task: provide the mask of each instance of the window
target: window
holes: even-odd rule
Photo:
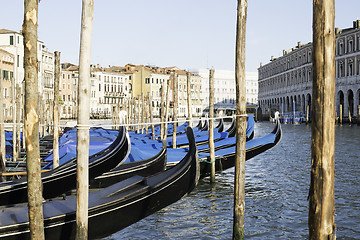
[[[342,40],[339,44],[339,53],[338,51],[339,55],[341,55],[343,54],[343,43]]]
[[[68,95],[68,101],[71,101],[71,97],[72,96]]]
[[[344,69],[343,62],[340,62],[339,71],[339,77],[343,77],[344,75]]]
[[[351,37],[348,42],[348,52],[352,52],[353,50],[353,41]]]
[[[10,36],[10,45],[14,45],[14,36]]]
[[[349,60],[348,65],[348,69],[349,67],[347,74],[347,76],[352,76],[353,74],[353,61],[351,60]]]

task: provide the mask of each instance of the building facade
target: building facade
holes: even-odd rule
[[[54,84],[54,53],[48,51],[45,47],[44,43],[38,40],[36,48],[37,48],[38,68],[38,85],[39,113],[40,123],[42,124],[49,121],[52,117],[52,106],[54,94],[53,88]],[[15,31],[4,29],[0,29],[0,48],[10,53],[14,56],[14,69],[13,76],[15,84],[19,84],[21,93],[25,92],[23,83],[24,79],[24,48],[23,37],[21,33]]]
[[[0,49],[0,81],[2,81],[1,98],[2,98],[3,110],[4,121],[9,121],[13,120],[14,114],[15,113],[13,103],[14,98],[13,94],[13,90],[14,72],[15,59],[14,55],[4,50]]]
[[[294,111],[304,115],[308,112],[311,116],[312,82],[312,43],[303,45],[299,42],[297,46],[287,51],[283,50],[283,56],[271,59],[270,63],[260,66],[258,70],[259,76],[259,103],[262,113],[268,113],[271,111],[290,112]],[[341,111],[342,117],[356,116],[358,113],[358,109],[360,97],[360,20],[352,22],[354,27],[340,30],[336,28],[336,55],[335,59],[336,73],[336,95],[335,99],[336,107],[336,116],[339,117]]]
[[[214,70],[214,93],[215,97],[214,101],[215,105],[215,109],[224,109],[228,108],[232,109],[235,108],[236,102],[236,92],[235,71],[227,70]],[[246,100],[248,105],[257,104],[258,100],[258,77],[256,72],[245,72],[246,86]],[[198,74],[201,78],[201,98],[203,99],[202,110],[208,108],[209,104],[209,69],[192,69],[191,72]]]

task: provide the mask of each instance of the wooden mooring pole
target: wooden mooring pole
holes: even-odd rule
[[[141,128],[141,132],[143,135],[146,126],[145,125],[145,107],[144,94],[142,91],[141,98],[141,121],[142,123]]]
[[[0,164],[1,171],[0,172],[5,172],[6,170],[6,157],[5,152],[6,154],[5,141],[5,135],[4,122],[3,107],[3,77],[2,72],[3,72],[0,68],[0,159],[1,163]]]
[[[214,119],[213,121],[214,115],[214,70],[210,68],[209,75],[209,124],[209,138],[210,158],[211,170],[210,181],[211,183],[215,183],[215,156],[214,137]]]
[[[164,119],[165,103],[164,101],[165,97],[165,81],[163,81],[161,87],[161,103],[160,108],[161,106],[160,115],[160,120],[161,124],[160,122],[161,129],[160,134],[160,138],[163,139],[164,131]]]
[[[153,122],[153,113],[152,100],[152,96],[150,95],[150,91],[148,94],[149,104],[149,112],[150,116],[151,130],[152,132],[151,133],[153,141],[155,138],[155,130]]]
[[[89,117],[90,109],[90,70],[92,29],[94,5],[94,0],[83,0],[82,3],[81,37],[80,42],[79,71],[78,100],[78,112],[77,135],[77,189],[76,212],[76,240],[84,239],[84,240],[88,238],[88,192],[89,182],[88,184],[89,176],[88,168],[89,160],[89,125],[90,121]]]
[[[5,135],[4,122],[3,107],[3,77],[2,72],[3,72],[0,68],[0,172],[5,172],[6,170],[6,163],[5,150],[6,152],[5,143]]]
[[[245,52],[247,5],[247,0],[238,0],[237,13],[236,43],[236,68],[235,72],[236,82],[236,135],[236,150],[235,169],[234,192],[234,206],[233,239],[244,239],[244,226],[245,204],[245,168],[246,146],[246,92],[245,69]]]
[[[339,121],[340,125],[342,125],[343,115],[343,106],[341,103],[340,106],[339,113],[340,111],[339,116],[339,120],[340,122]]]
[[[5,167],[6,154],[5,135],[5,124],[4,126],[5,121],[3,113],[4,112],[3,105],[4,100],[3,92],[4,94],[3,85],[3,72],[1,69],[0,74],[0,114],[0,141],[1,139],[0,146],[0,151],[2,156],[2,160]]]
[[[331,240],[336,239],[335,212],[334,180],[335,160],[335,71],[335,0],[313,0],[313,98],[312,111],[313,115],[312,119],[311,162],[311,180],[309,192],[309,214],[308,218],[309,234],[309,239],[324,240]]]
[[[351,126],[352,120],[352,118],[350,108],[348,110],[348,115],[349,123]]]
[[[167,84],[166,99],[165,111],[165,115],[164,120],[165,118],[164,130],[164,134],[163,139],[167,139],[168,120],[169,116],[169,112],[168,108],[169,110],[170,96],[170,80],[167,80]]]
[[[148,104],[149,100],[149,97],[145,97],[145,98],[147,101],[147,102],[145,101],[145,109],[147,109],[148,111],[145,110],[145,116],[146,116],[145,120],[146,118],[145,123],[146,121],[145,126],[145,134],[148,134],[149,125],[146,123],[150,122],[150,115],[149,117],[150,105]]]
[[[191,100],[191,73],[189,72],[187,72],[187,98],[188,112],[188,116],[189,126],[192,127],[192,117]]]
[[[174,73],[173,84],[173,122],[174,120],[173,127],[173,148],[176,148],[177,142],[177,120],[178,102],[178,77],[177,73]]]
[[[54,56],[55,54],[55,63],[54,84],[54,94],[53,115],[53,121],[54,125],[53,130],[53,168],[55,168],[59,166],[59,92],[60,70],[60,53],[59,51],[55,51]]]
[[[42,206],[42,193],[41,174],[39,142],[39,114],[37,109],[38,95],[38,63],[37,54],[38,38],[37,34],[38,20],[38,0],[25,0],[24,5],[24,18],[22,31],[24,44],[24,62],[25,94],[25,128],[26,136],[25,140],[27,163],[28,200],[28,210],[30,226],[30,235],[31,239],[44,239],[43,211]]]
[[[137,102],[137,133],[140,133],[141,125],[141,108],[140,103],[141,105],[140,99],[140,95],[138,95]]]
[[[155,140],[155,130],[153,122],[153,113],[152,100],[152,96],[150,95],[150,91],[148,94],[149,104],[149,113],[150,117],[151,129],[151,135],[153,140]]]
[[[306,124],[310,123],[309,122],[309,105],[307,105],[306,108]]]
[[[21,148],[21,138],[20,134],[21,126],[20,127],[21,119],[21,115],[23,108],[21,102],[22,104],[22,98],[21,89],[19,84],[16,84],[16,110],[17,108],[16,115],[16,121],[17,125],[16,126],[17,138],[16,145],[17,153],[19,153]],[[24,135],[23,138],[24,140]]]
[[[12,92],[12,105],[13,109],[12,114],[12,120],[13,124],[12,128],[13,132],[13,161],[17,161],[17,147],[16,149],[17,144],[16,119],[16,88],[15,79],[13,78],[11,79],[12,83],[12,88],[11,86]]]
[[[134,118],[135,114],[134,107],[134,99],[131,97],[130,96],[129,103],[129,122],[130,124],[134,124]],[[134,125],[130,126],[129,125],[129,129],[134,130]]]

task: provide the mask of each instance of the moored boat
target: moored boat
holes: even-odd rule
[[[187,128],[186,132],[189,138],[190,146],[189,152],[186,155],[176,166],[170,169],[149,177],[134,176],[125,180],[98,191],[91,192],[89,198],[89,239],[104,237],[120,230],[165,207],[175,202],[193,190],[197,184],[199,177],[199,164],[197,154],[196,146],[191,128]],[[71,196],[64,199],[60,199],[43,202],[45,239],[74,239],[76,226],[76,196]],[[0,208],[0,238],[5,239],[30,239],[29,228],[29,221],[27,213],[28,209],[27,204],[17,204],[17,205]]]
[[[114,168],[127,158],[130,151],[130,144],[129,137],[125,128],[121,127],[119,131],[116,140],[109,146],[96,154],[92,155],[89,159],[89,178],[92,179]],[[76,188],[76,173],[77,169],[76,158],[72,158],[71,160],[52,170],[42,173],[41,176],[43,187],[43,195],[44,199],[52,198],[62,194],[69,190]],[[27,201],[27,178],[25,176],[20,179],[0,183],[0,205],[20,203]]]
[[[280,142],[282,134],[281,125],[278,120],[276,125],[272,132],[264,137],[251,139],[246,142],[246,161],[274,147]],[[236,156],[235,151],[235,142],[236,138],[234,137],[230,140],[234,143],[228,145],[218,146],[215,152],[215,163],[216,171],[222,171],[235,166],[235,161]],[[208,176],[210,173],[211,168],[210,159],[210,154],[208,150],[199,152],[201,178]],[[175,158],[170,157],[176,154],[171,152],[177,149],[168,149],[168,158],[167,167],[169,168],[173,166],[177,163]],[[175,153],[179,156],[180,152]]]

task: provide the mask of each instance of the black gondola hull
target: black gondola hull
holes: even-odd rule
[[[188,132],[191,144],[189,152],[186,156],[177,166],[153,176],[146,178],[139,176],[134,176],[130,178],[99,191],[91,192],[89,200],[89,239],[105,237],[122,229],[167,206],[173,203],[192,191],[197,185],[199,178],[199,165],[195,143],[191,129],[186,132]],[[75,236],[76,223],[75,219],[76,197],[71,195],[67,200],[55,200],[44,203],[44,219],[45,235],[46,239],[73,239]],[[27,211],[27,204],[19,204],[11,208],[6,208],[0,209],[0,238],[5,239],[30,239],[28,220],[22,213]],[[19,220],[10,219],[8,216],[19,216]]]
[[[129,138],[124,127],[119,131],[119,135],[114,142],[106,149],[92,156],[95,160],[89,163],[89,179],[94,178],[116,167],[121,161],[125,160],[130,150],[130,145]],[[76,161],[73,161],[68,164],[61,165],[61,166],[48,172],[42,173],[43,197],[45,199],[53,198],[62,194],[72,189],[76,188],[76,173],[77,175]],[[26,176],[20,179],[7,182],[2,182],[0,185],[0,205],[4,205],[25,202],[27,201],[27,181]]]

